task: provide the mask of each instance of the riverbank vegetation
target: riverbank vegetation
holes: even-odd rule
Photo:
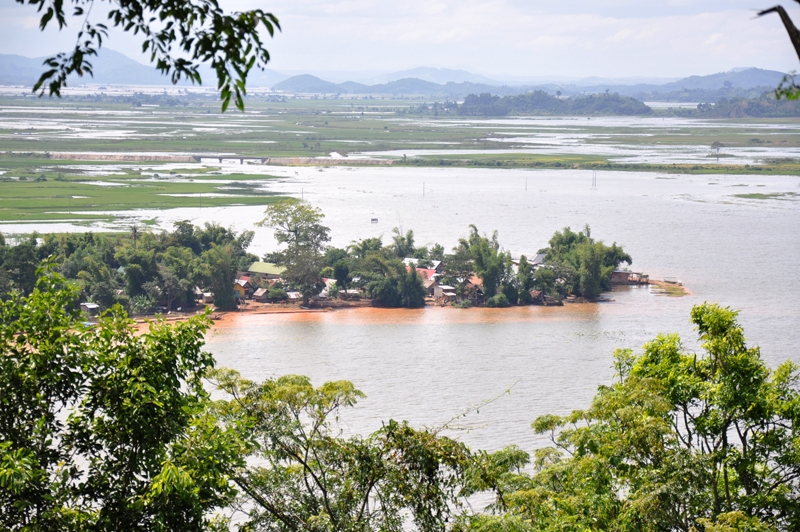
[[[215,294],[216,307],[226,310],[236,309],[233,287],[239,271],[245,270],[258,258],[246,251],[253,237],[253,231],[237,233],[215,224],[207,224],[201,228],[186,222],[178,222],[172,232],[157,233],[145,230],[142,226],[132,226],[129,234],[49,234],[42,237],[35,235],[11,245],[0,238],[0,300],[9,297],[15,292],[32,294],[36,279],[35,271],[46,258],[55,270],[66,279],[83,301],[97,303],[103,311],[119,303],[129,314],[152,314],[159,310],[166,312],[179,308],[193,308],[197,299],[196,288],[201,285]]]
[[[268,290],[270,300],[284,300],[290,290],[299,292],[304,306],[321,298],[367,298],[376,306],[416,308],[424,306],[427,298],[435,298],[439,304],[484,305],[496,307],[558,301],[571,294],[593,300],[610,287],[611,271],[633,260],[615,243],[609,246],[592,238],[588,226],[576,233],[569,228],[556,232],[547,246],[539,251],[541,259],[532,263],[524,255],[516,259],[501,246],[496,232],[489,236],[470,225],[468,234],[448,254],[443,245],[416,246],[413,230],[393,230],[391,242],[385,245],[380,237],[358,240],[346,248],[329,247],[330,229],[322,224],[324,213],[302,201],[286,200],[269,205],[261,225],[273,228],[281,249],[263,258],[282,270],[280,279],[269,281],[247,272],[258,257],[246,252],[254,236],[254,231],[236,232],[213,223],[197,227],[186,221],[176,223],[172,232],[157,232],[138,225],[132,226],[129,234],[65,234],[31,235],[12,244],[0,239],[0,299],[16,290],[27,295],[33,291],[36,269],[45,258],[73,285],[84,301],[98,304],[103,311],[118,303],[131,314],[147,314],[192,308],[209,292],[218,310],[234,310],[238,307],[233,285],[245,274],[251,287]]]
[[[589,226],[576,233],[567,228],[554,234],[547,247],[539,251],[543,258],[532,265],[524,255],[515,260],[510,252],[502,249],[496,231],[490,236],[480,233],[476,226],[470,225],[468,236],[460,239],[449,254],[441,244],[417,247],[412,229],[403,233],[395,227],[390,244],[384,245],[381,237],[355,241],[346,248],[324,247],[329,238],[329,229],[321,224],[324,215],[317,209],[297,200],[287,200],[268,207],[264,224],[275,228],[275,239],[286,248],[266,255],[264,259],[286,269],[283,275],[290,288],[300,290],[305,305],[326,286],[325,278],[336,280],[328,293],[330,297],[341,294],[349,297],[348,289],[363,294],[378,306],[416,308],[424,305],[426,295],[439,298],[440,303],[483,305],[496,307],[543,302],[548,296],[559,300],[569,294],[594,299],[611,287],[611,273],[622,264],[631,264],[633,259],[614,243],[610,246],[591,238]]]
[[[690,316],[699,333],[701,352],[688,352],[677,335],[658,335],[638,355],[624,348],[614,352],[615,381],[600,387],[591,405],[567,415],[544,415],[533,421],[533,431],[549,437],[553,445],[532,451],[513,446],[494,452],[472,449],[444,435],[447,425],[418,430],[403,421],[388,420],[375,433],[357,436],[343,433],[348,411],[365,395],[348,381],[327,382],[315,388],[306,377],[290,375],[253,383],[231,370],[215,369],[212,357],[202,351],[202,337],[209,324],[207,314],[173,326],[154,321],[148,333],[137,336],[123,309],[116,305],[95,326],[87,327],[74,309],[80,297],[76,288],[45,264],[29,296],[15,291],[0,307],[0,525],[6,529],[113,530],[125,522],[158,530],[224,530],[237,526],[252,530],[420,531],[693,530],[710,532],[791,531],[800,526],[798,424],[798,367],[789,361],[772,370],[763,362],[759,349],[747,345],[735,311],[712,304],[696,305]],[[465,498],[480,493],[493,493],[496,501],[486,509],[472,508]],[[219,393],[212,402],[203,378]]]

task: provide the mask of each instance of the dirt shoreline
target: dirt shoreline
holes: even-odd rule
[[[374,307],[369,300],[353,301],[344,301],[334,300],[325,302],[320,306],[312,308],[304,308],[297,304],[267,304],[250,302],[245,306],[235,311],[219,311],[213,308],[210,316],[212,320],[211,330],[220,327],[225,327],[240,317],[259,315],[314,314],[329,313],[338,310],[368,309],[375,310],[380,307]],[[167,322],[181,322],[201,314],[205,310],[199,310],[193,313],[170,314],[159,316],[146,316],[134,318],[139,332],[146,332],[151,322],[161,319]],[[657,295],[664,295],[668,297],[681,297],[693,294],[680,284],[659,280],[650,280],[649,284],[656,287],[659,292]],[[448,308],[452,309],[455,307],[437,305],[428,303],[425,308]],[[570,302],[570,306],[582,303],[599,303],[582,300]],[[472,307],[468,309],[454,309],[459,310],[483,309],[486,307]],[[501,312],[507,309],[494,309]],[[564,308],[552,306],[552,308]]]

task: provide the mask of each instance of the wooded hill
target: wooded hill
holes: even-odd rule
[[[468,95],[458,109],[458,114],[465,116],[545,115],[648,115],[653,110],[642,102],[631,97],[607,93],[595,94],[577,98],[560,98],[556,96],[552,96],[540,89],[529,93],[512,96],[500,97],[485,93],[478,95]]]

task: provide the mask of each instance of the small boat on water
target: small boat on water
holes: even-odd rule
[[[371,218],[371,223],[378,223],[378,218]]]

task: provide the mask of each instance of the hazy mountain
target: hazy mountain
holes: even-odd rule
[[[691,76],[674,82],[661,85],[662,91],[666,92],[671,90],[682,89],[717,89],[725,86],[728,82],[732,87],[749,88],[767,86],[773,87],[778,85],[784,76],[782,72],[753,68],[737,69],[726,72],[703,76]]]
[[[574,85],[581,86],[594,86],[602,84],[611,84],[621,86],[648,84],[660,85],[676,81],[680,78],[639,77],[613,78],[605,78],[594,76],[590,77],[584,78],[573,82]]]
[[[87,60],[92,64],[94,76],[83,76],[73,75],[68,78],[68,86],[88,84],[115,85],[146,85],[167,86],[172,84],[169,76],[164,76],[151,65],[145,65],[111,49],[102,48],[96,57],[91,57]],[[45,69],[43,65],[45,57],[31,58],[16,55],[0,54],[0,85],[16,85],[33,86]],[[272,70],[268,69],[264,71],[257,70],[251,71],[248,81],[250,87],[269,87],[289,77]],[[200,71],[204,86],[216,87],[216,75],[210,68],[203,66]],[[185,81],[180,83],[181,86],[190,86],[191,82]]]
[[[581,94],[601,93],[607,91],[635,97],[647,101],[659,100],[689,102],[715,102],[723,98],[754,98],[767,91],[773,90],[783,78],[783,73],[775,71],[752,68],[747,68],[703,76],[692,76],[668,83],[625,85],[614,83],[590,85],[566,84],[561,85],[557,84],[549,86],[551,90],[560,90],[563,94],[573,96]]]
[[[43,70],[42,61],[17,55],[0,54],[0,84],[5,85],[20,85],[31,86],[37,81]]]
[[[440,93],[441,85],[437,83],[415,78],[405,78],[381,84],[370,86],[371,92],[385,94],[427,95]]]
[[[420,67],[412,69],[389,73],[361,80],[365,84],[382,84],[397,81],[404,79],[413,78],[438,84],[445,84],[449,82],[460,83],[464,82],[479,83],[493,85],[499,85],[502,84],[485,76],[461,70],[442,68]]]
[[[287,75],[271,69],[266,69],[263,71],[255,69],[249,73],[247,80],[247,87],[255,87],[268,88],[291,77],[292,76]],[[213,77],[209,78],[212,82],[204,81],[205,84],[216,86],[216,75],[212,73]]]
[[[289,93],[365,94],[401,96],[407,95],[460,99],[469,94],[490,93],[499,96],[508,96],[538,90],[554,93],[559,90],[565,96],[610,92],[650,101],[657,99],[674,101],[715,102],[722,98],[741,97],[751,98],[777,87],[784,73],[756,68],[740,68],[705,76],[692,76],[677,80],[662,78],[586,78],[558,79],[536,78],[539,83],[531,82],[525,85],[503,85],[484,76],[463,70],[423,67],[408,70],[373,76],[365,80],[352,71],[350,80],[344,80],[345,71],[332,79],[344,81],[337,83],[306,73],[292,76],[271,69],[251,71],[248,80],[248,87],[269,87]],[[102,85],[146,85],[171,86],[170,78],[162,75],[151,65],[143,64],[113,50],[103,48],[97,57],[89,58],[94,67],[94,77],[72,75],[67,82],[72,86],[90,83]],[[30,87],[36,82],[43,71],[43,58],[29,58],[17,55],[0,55],[0,85],[20,85]],[[203,67],[200,72],[205,86],[215,87],[216,77],[211,68]],[[190,82],[181,82],[181,86],[189,86]]]
[[[338,85],[321,79],[315,76],[308,74],[304,74],[291,77],[276,84],[271,88],[285,92],[302,93],[338,93],[347,92]]]
[[[337,85],[345,92],[353,94],[368,94],[372,92],[371,87],[365,84],[352,81],[348,81]]]

